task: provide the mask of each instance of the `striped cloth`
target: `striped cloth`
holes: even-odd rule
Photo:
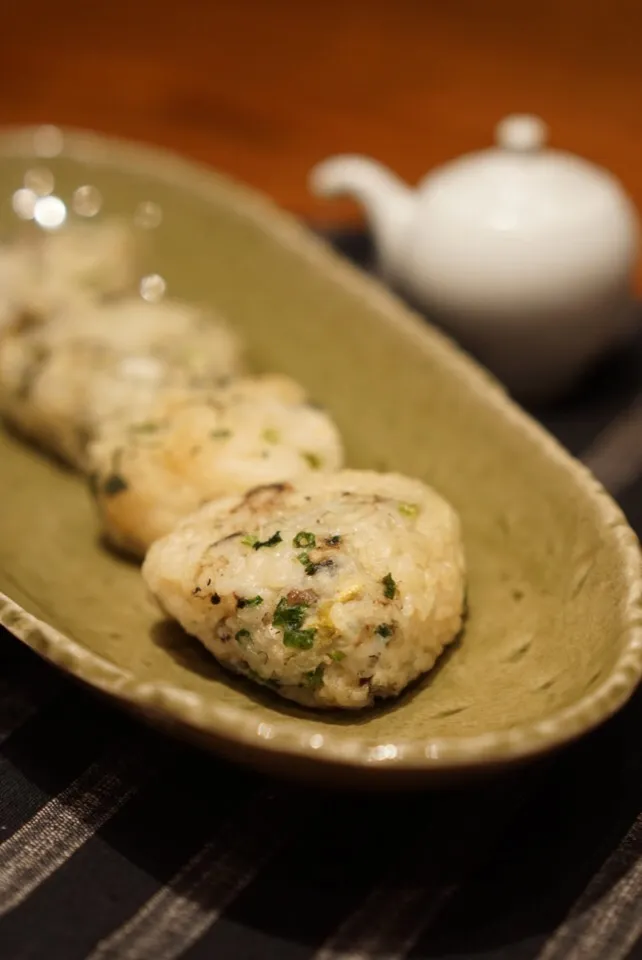
[[[445,793],[392,796],[336,795],[275,782],[164,739],[58,675],[9,634],[0,634],[0,960],[319,960],[403,960],[633,960],[642,957],[642,699],[639,695],[614,721],[563,753],[501,779]],[[568,447],[606,470],[633,524],[642,530],[642,464],[632,473],[625,451],[634,429],[622,414],[642,386],[642,337],[639,347],[605,365],[573,402],[539,415]]]

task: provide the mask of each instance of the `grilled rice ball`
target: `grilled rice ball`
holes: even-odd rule
[[[152,545],[143,566],[144,579],[166,613],[177,620],[188,633],[198,638],[225,667],[271,688],[283,696],[310,707],[356,709],[371,706],[376,699],[396,696],[414,679],[431,669],[445,646],[455,639],[462,625],[465,571],[459,519],[452,507],[422,482],[399,475],[348,470],[328,475],[308,475],[286,483],[260,487],[243,495],[212,502],[181,522],[172,533]]]
[[[327,414],[309,405],[302,387],[282,375],[240,379],[216,390],[164,390],[135,417],[128,414],[106,420],[88,454],[93,485],[105,534],[114,545],[131,554],[142,557],[152,542],[171,531],[180,520],[205,502],[259,485],[312,473],[336,470],[342,465],[342,448],[338,431]]]
[[[14,324],[43,322],[72,305],[83,305],[132,290],[138,278],[140,263],[139,245],[130,227],[119,219],[109,219],[96,223],[75,223],[54,232],[34,232],[0,248],[0,335]]]
[[[20,432],[74,466],[83,469],[87,444],[103,419],[124,410],[133,412],[163,386],[213,384],[242,372],[239,341],[224,323],[193,307],[169,300],[155,305],[133,298],[81,308],[77,306],[45,325],[13,332],[0,340],[0,414]]]

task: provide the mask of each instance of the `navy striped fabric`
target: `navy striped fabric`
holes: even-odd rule
[[[446,793],[391,796],[336,795],[273,781],[162,738],[57,674],[9,635],[0,633],[0,960],[170,960],[335,960],[339,958],[439,960],[621,960],[642,957],[642,696],[638,696],[614,721],[563,753],[500,779]],[[642,336],[638,346],[604,364],[571,401],[536,415],[575,453],[581,454],[642,388]],[[620,499],[632,523],[642,532],[642,476],[621,492]],[[362,262],[369,254],[364,240],[343,235],[336,244]]]

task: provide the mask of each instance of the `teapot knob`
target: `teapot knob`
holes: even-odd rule
[[[495,141],[501,148],[515,152],[528,153],[538,151],[545,144],[548,131],[547,125],[538,116],[523,114],[515,114],[506,117],[500,121],[495,130]]]

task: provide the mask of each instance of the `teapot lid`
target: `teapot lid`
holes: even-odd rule
[[[497,145],[504,149],[516,152],[532,152],[540,149],[545,145],[548,133],[548,126],[537,116],[523,114],[525,115],[510,115],[502,119],[495,128],[495,138]]]
[[[546,147],[548,128],[538,116],[524,114],[506,116],[496,127],[494,147],[463,156],[428,174],[419,185],[421,197],[442,210],[470,223],[483,221],[497,229],[534,228],[538,230],[593,226],[599,229],[603,219],[623,214],[630,215],[630,204],[617,179],[607,171],[578,156]]]

